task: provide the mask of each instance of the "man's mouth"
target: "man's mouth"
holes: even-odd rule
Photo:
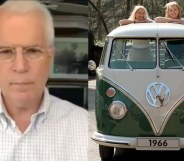
[[[10,85],[20,85],[18,86],[25,85],[30,85],[34,83],[32,82],[11,82]]]

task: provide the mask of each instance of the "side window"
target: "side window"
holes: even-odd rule
[[[102,55],[101,56],[99,65],[104,65],[104,61],[107,48],[108,43],[108,39],[106,39],[105,42],[102,52]]]
[[[114,39],[113,44],[111,50],[111,54],[109,62],[109,67],[113,69],[152,69],[156,67],[156,41],[151,39]]]

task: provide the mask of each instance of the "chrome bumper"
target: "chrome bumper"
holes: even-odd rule
[[[118,148],[126,148],[137,149],[137,138],[130,137],[126,137],[114,136],[106,135],[96,132],[94,132],[91,138],[92,139],[97,143],[100,145],[108,146]],[[179,144],[179,149],[172,149],[170,150],[175,150],[184,149],[184,138],[179,138],[180,146]],[[152,149],[155,150],[163,150],[161,149]],[[146,150],[145,148],[144,150]]]

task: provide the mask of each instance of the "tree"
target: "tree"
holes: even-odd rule
[[[119,26],[119,20],[124,18],[128,18],[135,5],[142,5],[146,8],[147,8],[149,16],[153,19],[158,16],[163,16],[165,15],[165,11],[164,7],[166,3],[167,3],[172,0],[122,0],[89,0],[89,26],[90,30],[94,33],[95,37],[95,40],[105,40],[105,37],[107,34],[118,26]],[[175,0],[179,3],[180,7],[184,9],[184,5],[183,0]]]
[[[88,1],[89,3],[95,10],[98,14],[100,20],[99,23],[101,20],[105,29],[106,34],[110,33],[109,32],[106,24],[103,17],[102,16],[99,10],[93,3],[94,2],[89,1],[91,0]],[[101,0],[98,1],[101,3]],[[98,6],[100,6],[99,4]]]

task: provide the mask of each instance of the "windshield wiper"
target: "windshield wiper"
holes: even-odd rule
[[[184,67],[176,57],[170,50],[164,41],[163,43],[166,50],[169,54],[172,59],[173,60],[177,62],[180,66],[182,69],[182,71],[184,71]]]
[[[133,70],[133,69],[131,65],[129,64],[124,55],[118,47],[116,45],[116,47],[123,58],[129,67],[132,72]]]

